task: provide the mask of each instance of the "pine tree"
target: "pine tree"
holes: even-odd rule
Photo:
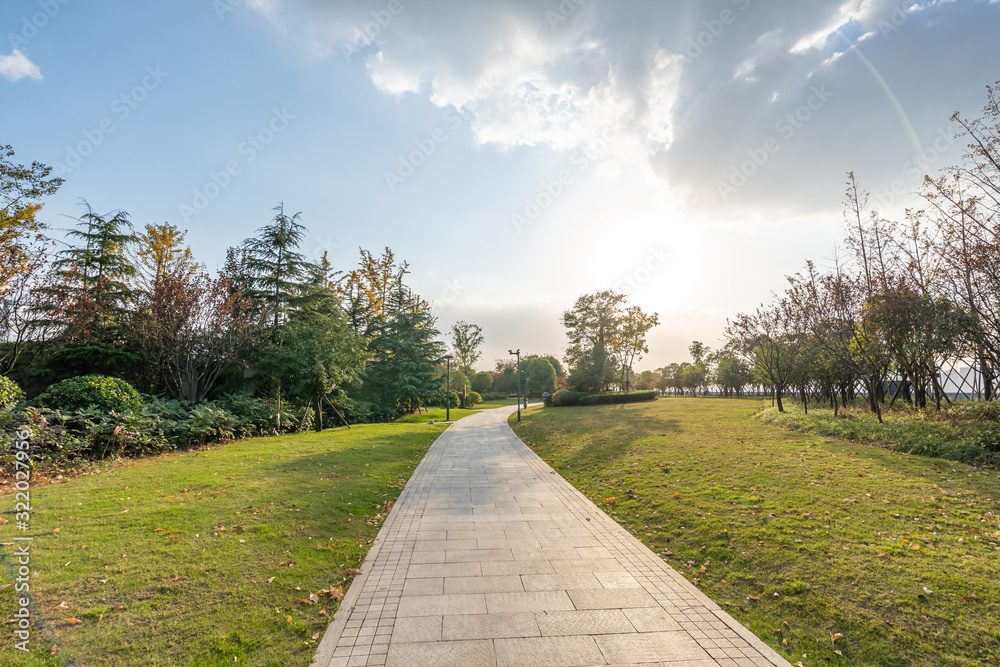
[[[59,252],[53,265],[54,283],[44,288],[44,303],[39,318],[60,325],[65,346],[48,364],[59,375],[101,372],[120,376],[136,359],[127,348],[126,326],[135,291],[129,286],[136,272],[127,255],[128,246],[134,239],[128,214],[121,211],[99,216],[88,204],[87,211],[80,219],[77,228],[69,231],[67,236],[79,242]]]

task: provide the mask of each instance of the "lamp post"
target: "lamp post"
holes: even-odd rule
[[[444,356],[447,366],[447,375],[446,398],[446,421],[450,421],[450,362],[453,356],[449,354]]]
[[[517,364],[515,374],[516,385],[517,413],[517,422],[520,423],[521,419],[520,383],[520,350],[518,349],[517,351],[509,350],[509,355],[516,355],[517,359]]]

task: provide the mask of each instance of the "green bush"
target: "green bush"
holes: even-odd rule
[[[466,402],[466,407],[472,407],[482,402],[482,396],[478,392],[472,391],[467,393]]]
[[[112,412],[121,413],[139,410],[142,406],[142,399],[139,393],[127,382],[121,379],[103,375],[91,375],[69,378],[51,386],[38,398],[38,402],[45,407],[63,412],[92,408],[102,412]]]
[[[504,392],[495,392],[487,391],[485,392],[481,392],[481,396],[484,401],[495,401],[506,400],[509,396]]]
[[[18,403],[24,399],[25,395],[17,383],[5,376],[0,375],[0,411],[8,411],[13,409]]]
[[[560,389],[552,395],[551,400],[552,405],[558,407],[580,405],[580,400],[586,396],[586,393],[567,389]]]

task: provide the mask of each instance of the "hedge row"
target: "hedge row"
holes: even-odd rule
[[[546,405],[555,407],[572,406],[587,406],[646,402],[656,400],[658,395],[655,390],[620,393],[589,394],[566,389],[561,389],[546,399]]]

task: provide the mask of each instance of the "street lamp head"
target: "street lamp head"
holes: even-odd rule
[[[450,361],[452,358],[453,360],[453,355],[449,354],[443,356],[444,359]]]

